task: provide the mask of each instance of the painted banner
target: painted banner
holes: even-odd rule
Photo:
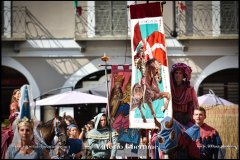
[[[131,83],[131,72],[130,65],[123,65],[123,69],[119,69],[119,65],[112,65],[111,76],[111,83],[109,101],[109,106],[111,121],[112,128],[113,128],[119,133],[118,140],[120,142],[130,143],[137,144],[139,143],[139,138],[140,138],[138,133],[138,129],[135,129],[129,128],[129,115],[130,103]]]
[[[165,40],[163,20],[161,6],[160,2],[153,3],[148,3],[144,4],[130,5],[131,27],[131,39],[132,61],[132,79],[130,109],[130,128],[134,128],[151,129],[157,128],[156,124],[162,120],[166,116],[172,117],[172,111],[171,92],[170,85],[168,64],[166,47]]]

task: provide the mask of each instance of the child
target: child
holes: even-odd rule
[[[68,134],[69,138],[68,139],[68,143],[70,148],[69,149],[68,154],[71,159],[79,159],[84,156],[84,152],[85,148],[83,143],[82,140],[78,138],[79,132],[78,127],[74,124],[70,124],[68,127]]]

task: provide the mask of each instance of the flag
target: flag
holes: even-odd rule
[[[78,1],[74,1],[73,4],[76,9],[78,6]]]
[[[76,14],[77,16],[81,16],[82,14],[82,7],[80,6],[78,6],[78,1],[73,1],[74,8],[76,8]]]
[[[132,79],[130,109],[129,114],[129,118],[130,128],[152,129],[156,128],[156,120],[159,121],[168,115],[172,113],[172,106],[171,101],[167,105],[168,107],[164,113],[162,109],[164,107],[166,102],[166,98],[159,97],[159,92],[166,92],[169,94],[171,93],[168,66],[167,53],[165,41],[164,27],[163,22],[162,11],[160,2],[155,2],[153,3],[140,4],[134,5],[130,5],[131,31],[132,32],[131,37],[132,65]],[[155,88],[153,88],[152,84],[148,84],[148,80],[154,77],[149,77],[154,73],[157,77],[151,82],[155,82]],[[155,63],[151,65],[156,67],[157,73],[152,69],[150,74],[148,64],[154,62]]]
[[[136,133],[139,131],[134,129],[129,129],[129,112],[130,104],[131,84],[131,73],[130,64],[125,64],[127,65],[123,65],[123,69],[119,68],[121,67],[117,65],[112,65],[111,74],[111,81],[109,101],[109,112],[111,120],[111,127],[115,129],[118,133],[121,138],[119,141],[120,142],[132,143],[137,144],[139,143],[139,135],[135,135],[133,139],[128,137],[132,137],[132,132]],[[107,108],[106,107],[106,112],[108,112]]]
[[[140,29],[139,23],[137,23],[134,28],[134,31],[133,44],[134,49],[135,51],[138,45],[142,40]]]
[[[167,66],[167,59],[165,43],[165,35],[163,33],[156,31],[152,33],[146,40],[147,41],[146,43],[147,47],[145,47],[149,50],[148,53],[152,53],[152,56],[151,54],[150,58],[154,58],[158,60],[162,65]]]

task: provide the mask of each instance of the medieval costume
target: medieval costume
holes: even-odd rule
[[[117,147],[118,138],[118,134],[112,127],[110,130],[109,125],[108,123],[107,126],[103,128],[100,127],[100,120],[103,115],[103,113],[99,113],[95,119],[95,125],[94,129],[90,130],[87,135],[88,141],[90,148],[91,151],[92,149],[92,154],[93,158],[100,159],[108,159],[111,157],[116,157]],[[112,149],[106,148],[106,144],[108,143],[110,138],[111,138],[112,145],[113,143]]]
[[[200,153],[198,148],[196,144],[191,138],[188,134],[185,133],[185,129],[184,126],[174,119],[168,116],[161,121],[160,127],[159,125],[160,130],[157,132],[157,136],[155,136],[155,140],[151,141],[151,143],[156,145],[158,152],[153,152],[153,158],[156,158],[165,159],[163,155],[167,154],[169,159],[189,159],[187,158],[195,159],[199,159],[200,157]]]
[[[9,145],[10,145],[13,138],[13,134],[12,127],[10,124],[10,122],[7,126],[3,126],[3,125],[2,123],[1,130],[1,141],[2,139],[1,144],[1,159],[4,159],[5,158],[5,154]]]
[[[191,67],[190,67],[183,63],[177,63],[172,66],[171,74],[170,75],[171,91],[172,97],[173,117],[179,122],[187,128],[194,124],[194,120],[192,118],[194,108],[198,107],[198,101],[196,93],[194,89],[190,84],[191,74],[192,70]],[[174,78],[174,74],[177,70],[181,70],[184,76],[181,85],[177,85],[176,82]]]
[[[196,126],[196,124],[189,128],[185,131],[192,139],[197,145],[200,150],[200,159],[217,159],[218,157],[218,152],[221,147],[222,143],[221,139],[217,131],[216,130],[205,123],[199,127],[197,124]]]
[[[21,96],[19,101],[20,107],[20,114],[13,123],[14,136],[13,140],[6,153],[6,158],[9,159],[37,159],[50,158],[48,151],[47,151],[41,147],[36,145],[33,133],[33,131],[38,123],[35,118],[31,112],[32,105],[33,103],[33,99],[31,93],[30,87],[29,85],[25,85],[21,87]]]
[[[19,104],[18,104],[20,93],[20,89],[15,89],[13,92],[13,94],[11,100],[10,109],[10,113],[9,118],[4,121],[7,123],[3,123],[1,129],[2,130],[1,133],[2,142],[1,143],[1,158],[3,159],[5,158],[5,154],[9,145],[11,144],[13,137],[12,123],[14,122],[19,113]]]
[[[20,100],[18,99],[20,95],[19,96],[20,92],[20,89],[15,89],[13,92],[12,99],[11,97],[10,111],[10,115],[14,113],[15,112],[19,112],[20,110],[18,102]]]

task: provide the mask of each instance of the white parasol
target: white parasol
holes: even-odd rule
[[[40,100],[36,101],[36,105],[40,106],[51,105],[64,105],[79,104],[83,104],[100,103],[107,103],[107,98],[105,97],[98,96],[85,93],[79,92],[81,91],[73,90],[75,91],[70,91],[54,95]]]
[[[210,106],[217,105],[235,105],[235,104],[226,100],[215,95],[215,94],[210,88],[209,90],[209,94],[201,95],[203,96],[198,97],[198,101],[200,106],[206,105]]]

